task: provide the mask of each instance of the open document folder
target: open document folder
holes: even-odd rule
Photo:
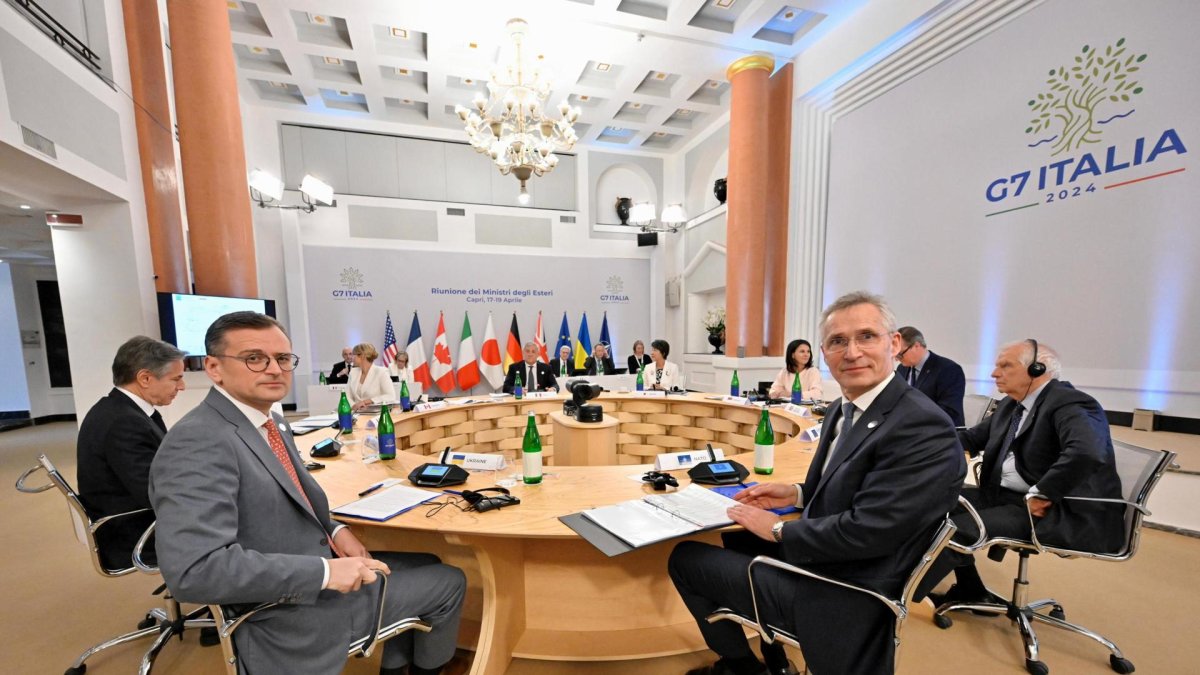
[[[658,542],[732,524],[726,510],[737,503],[733,499],[694,484],[676,492],[646,495],[641,498],[560,517],[561,521],[610,557]]]
[[[442,494],[402,485],[394,485],[369,496],[332,509],[331,514],[376,521],[385,521],[430,500],[437,498]]]

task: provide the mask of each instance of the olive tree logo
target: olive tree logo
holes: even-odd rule
[[[1099,127],[1134,113],[1130,100],[1144,91],[1135,78],[1147,54],[1126,53],[1125,37],[1099,51],[1085,44],[1071,67],[1063,66],[1049,70],[1048,88],[1026,103],[1034,115],[1024,133],[1036,138],[1041,134],[1057,130],[1055,134],[1028,145],[1034,147],[1045,143],[1052,143],[1052,156],[1075,150],[1085,144],[1098,143],[1103,130]],[[1096,117],[1106,114],[1105,110],[1118,112],[1100,121]]]
[[[365,281],[364,276],[356,267],[348,267],[343,269],[340,275],[340,283],[346,288],[352,290],[356,290],[364,285]]]

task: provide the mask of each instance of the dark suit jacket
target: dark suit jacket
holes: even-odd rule
[[[339,360],[331,368],[330,374],[327,378],[327,382],[331,384],[344,384],[348,383],[349,369],[344,361]]]
[[[841,398],[829,406],[815,457],[802,487],[805,501],[804,518],[786,523],[783,529],[782,551],[786,561],[820,573],[863,585],[894,597],[947,513],[955,506],[966,471],[965,461],[952,425],[932,401],[894,377],[866,411],[858,413],[849,432],[839,444],[826,470],[822,471],[837,421],[841,418]]]
[[[635,355],[630,355],[627,360],[628,370],[628,374],[635,374],[643,367],[652,365],[653,362],[649,354],[644,354],[640,363]]]
[[[151,507],[148,491],[148,478],[151,465],[165,432],[125,394],[115,388],[90,409],[80,427],[77,441],[78,481],[80,496],[86,508],[95,518]],[[131,554],[138,539],[155,519],[152,511],[112,521],[101,527],[96,534],[101,560],[109,568],[127,568],[132,565]],[[147,557],[153,559],[153,549]]]
[[[963,402],[965,393],[965,375],[960,365],[953,361],[930,351],[924,368],[920,373],[916,388],[927,396],[946,412],[956,426],[964,426]],[[896,371],[898,377],[907,382],[911,368],[907,366],[899,366]]]
[[[583,370],[588,375],[598,375],[595,357],[589,356],[585,361]],[[603,359],[603,363],[606,375],[610,375],[615,373],[615,365],[610,355]]]
[[[517,372],[521,372],[524,391],[546,390],[558,387],[557,380],[549,365],[539,361],[535,363],[537,380],[536,387],[531,387],[530,383],[526,381],[526,365],[524,360],[511,364],[506,376],[502,389],[503,393],[512,393]]]
[[[549,367],[551,371],[556,377],[561,374],[560,365],[560,359],[555,358],[550,361]],[[573,364],[574,363],[573,359],[568,359],[567,368],[567,376],[570,377],[575,375],[576,371]]]
[[[1114,454],[1106,416],[1100,405],[1090,396],[1073,388],[1069,382],[1050,380],[1022,424],[1025,429],[1012,441],[1011,450],[1016,458],[1016,466],[1023,479],[1055,504],[1035,526],[1039,540],[1046,544],[1099,552],[1110,552],[1120,547],[1123,540],[1123,509],[1118,505],[1062,501],[1063,496],[1121,498],[1121,484],[1115,468]],[[964,447],[973,454],[985,451],[981,475],[981,494],[990,503],[995,503],[1000,493],[1001,465],[999,451],[1019,403],[1007,396],[1000,402],[995,413],[978,425],[959,434]]]

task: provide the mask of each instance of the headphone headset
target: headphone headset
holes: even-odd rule
[[[467,511],[483,512],[521,503],[519,498],[510,495],[507,489],[500,487],[483,488],[475,491],[464,490],[461,495],[468,505]],[[485,495],[485,491],[499,493],[494,496]]]
[[[1038,362],[1038,342],[1034,339],[1026,339],[1032,344],[1033,350],[1032,362],[1027,366],[1027,374],[1032,378],[1036,378],[1045,374],[1047,369],[1046,364]]]
[[[677,479],[673,476],[669,474],[656,471],[649,471],[642,477],[642,481],[652,484],[654,491],[665,491],[668,485],[678,488],[679,484]]]

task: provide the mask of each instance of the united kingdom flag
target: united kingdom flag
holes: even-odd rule
[[[390,310],[387,314],[385,324],[385,336],[383,342],[384,349],[382,354],[384,367],[389,367],[392,362],[396,357],[398,350],[392,322],[390,316]]]

